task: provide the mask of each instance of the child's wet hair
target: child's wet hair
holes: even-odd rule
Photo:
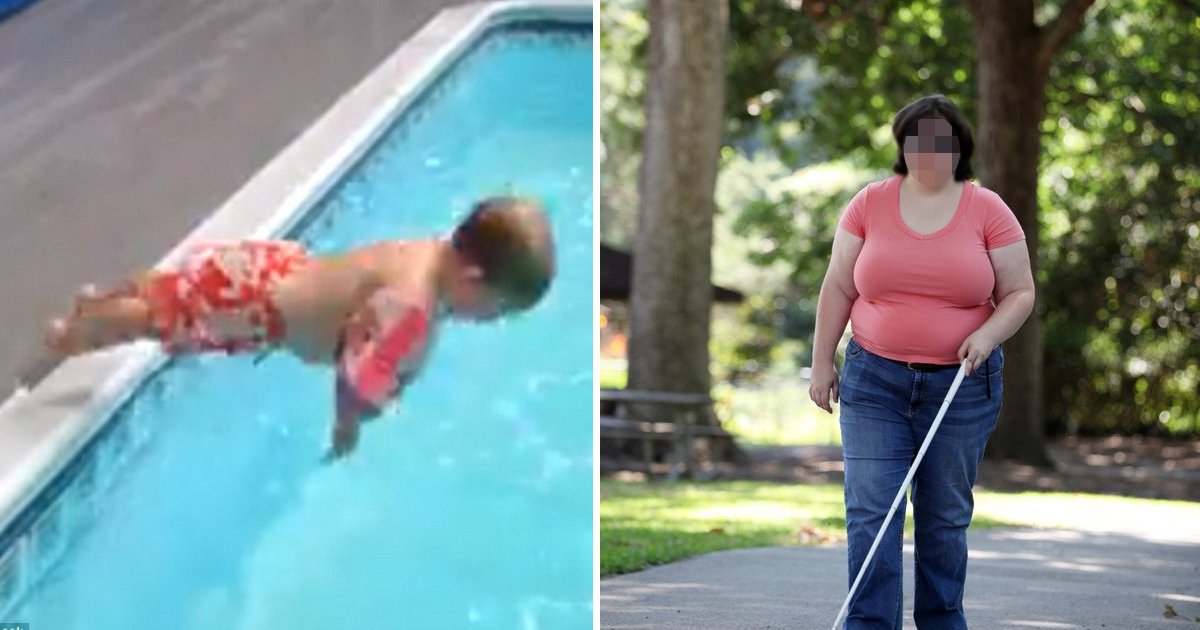
[[[502,293],[507,309],[526,309],[538,302],[546,292],[555,272],[555,265],[552,238],[548,224],[540,206],[536,201],[514,197],[491,197],[476,204],[471,213],[455,230],[451,238],[452,245],[459,254],[482,270],[484,283]]]

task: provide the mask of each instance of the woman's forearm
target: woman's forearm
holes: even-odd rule
[[[832,281],[827,276],[821,287],[818,303],[813,344],[813,365],[833,361],[835,350],[849,319],[853,299],[848,296]]]
[[[1034,289],[1022,289],[1011,292],[1002,299],[991,316],[980,328],[999,344],[1010,338],[1021,327],[1032,311],[1035,300]]]

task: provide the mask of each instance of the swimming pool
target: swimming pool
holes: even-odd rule
[[[491,29],[440,80],[430,86],[373,147],[291,231],[317,251],[334,251],[376,239],[425,237],[449,230],[479,196],[509,192],[540,196],[549,208],[558,246],[559,276],[545,301],[525,316],[490,326],[448,325],[433,352],[428,369],[394,413],[364,428],[360,448],[351,459],[331,466],[319,464],[333,410],[332,373],[278,353],[257,364],[249,357],[206,356],[176,360],[147,380],[6,536],[9,548],[0,560],[0,617],[42,629],[193,628],[591,628],[592,616],[592,45],[590,24],[525,19]],[[36,536],[17,536],[31,526]]]
[[[22,10],[32,4],[36,0],[0,0],[0,21]]]

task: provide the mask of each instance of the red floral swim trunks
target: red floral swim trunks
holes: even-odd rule
[[[178,269],[154,274],[145,290],[145,297],[152,305],[155,330],[168,352],[220,350],[230,353],[256,350],[283,340],[285,323],[272,298],[271,291],[276,282],[298,269],[307,258],[307,252],[300,243],[285,241],[240,241],[224,243],[201,243],[189,250]]]

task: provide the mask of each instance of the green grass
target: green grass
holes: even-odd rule
[[[624,370],[618,370],[601,367],[599,374],[600,387],[606,389],[621,389],[625,388],[627,381],[627,372]]]
[[[602,480],[600,510],[600,568],[602,576],[624,573],[717,550],[766,546],[796,546],[845,541],[845,524],[842,486],[835,484],[811,485],[743,481],[713,482],[640,483]],[[1069,493],[998,493],[977,489],[973,529],[1004,527],[1048,527],[1081,529],[1123,518],[1139,518],[1153,522],[1200,523],[1200,504]],[[912,535],[911,507],[905,530]]]
[[[745,547],[798,544],[803,531],[813,531],[819,540],[820,535],[835,535],[844,528],[841,486],[772,485],[752,482],[678,483],[630,483],[602,480],[600,510],[601,575],[629,572],[715,550]]]

